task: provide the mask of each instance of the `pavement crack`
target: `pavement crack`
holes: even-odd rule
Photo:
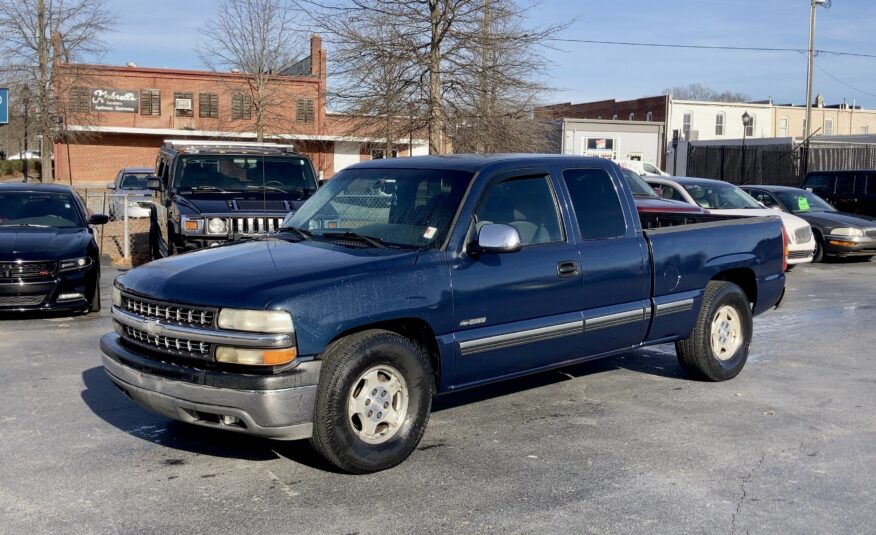
[[[740,496],[735,509],[731,518],[731,534],[735,534],[737,530],[736,521],[737,523],[737,518],[740,513],[748,493],[745,485],[750,481],[753,473],[761,467],[765,460],[766,452],[763,452],[756,465],[751,469],[750,469],[746,475],[742,477],[740,487]]]

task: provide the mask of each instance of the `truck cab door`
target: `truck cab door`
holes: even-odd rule
[[[581,314],[582,299],[578,252],[563,224],[555,184],[545,169],[539,173],[497,177],[488,184],[474,210],[466,249],[451,265],[454,336],[458,345],[460,356],[455,367],[453,382],[456,387],[467,386],[543,367],[578,356],[583,325]],[[473,254],[471,245],[481,228],[491,223],[509,225],[517,229],[523,246],[517,252]]]
[[[600,167],[563,169],[562,178],[572,204],[578,240],[577,246],[581,261],[583,313],[585,322],[582,351],[583,355],[595,355],[637,346],[644,340],[650,315],[650,261],[647,245],[638,227],[629,217],[638,217],[634,204],[625,208],[627,195],[621,196],[620,177],[613,175],[611,168]]]

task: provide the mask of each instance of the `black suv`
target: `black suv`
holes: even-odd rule
[[[876,216],[876,169],[869,170],[849,170],[815,171],[808,173],[803,182],[801,187],[812,192],[821,197],[842,212]]]
[[[278,229],[286,216],[300,207],[317,189],[317,179],[310,159],[296,151],[293,146],[265,143],[247,143],[184,141],[165,141],[156,161],[156,175],[149,178],[149,188],[157,193],[151,216],[150,235],[150,252],[153,259],[175,254],[224,244],[270,233]]]

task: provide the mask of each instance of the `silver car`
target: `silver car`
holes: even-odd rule
[[[107,184],[107,188],[113,192],[112,200],[109,209],[109,215],[112,220],[119,220],[125,218],[125,203],[127,200],[127,217],[132,218],[145,218],[150,216],[152,201],[152,192],[147,187],[147,177],[154,174],[154,170],[150,168],[131,167],[121,169],[112,183]]]

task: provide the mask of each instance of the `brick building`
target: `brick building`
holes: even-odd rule
[[[112,179],[121,167],[153,166],[159,148],[165,139],[192,139],[255,141],[256,137],[256,118],[249,87],[250,75],[234,72],[227,73],[120,66],[61,64],[58,68],[56,92],[65,96],[64,131],[68,134],[55,144],[55,180],[63,182],[104,182]],[[266,140],[295,144],[300,151],[310,156],[318,172],[329,178],[340,169],[357,161],[383,155],[383,139],[370,133],[368,128],[357,127],[355,117],[326,113],[326,53],[318,36],[311,38],[310,55],[295,66],[288,75],[275,77],[270,117],[265,124]],[[412,139],[396,147],[396,155],[425,153],[428,149],[423,139]]]
[[[615,99],[576,104],[564,103],[545,106],[535,109],[536,117],[553,120],[565,118],[572,119],[619,120],[629,121],[666,122],[670,99],[668,94],[631,100],[619,101]]]

